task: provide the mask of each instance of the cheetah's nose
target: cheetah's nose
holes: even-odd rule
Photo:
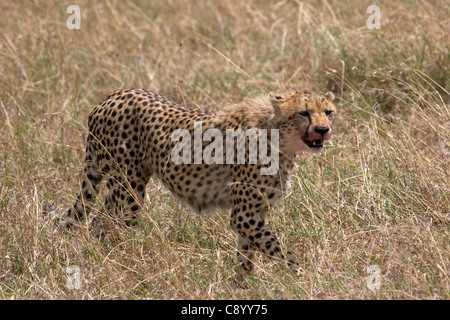
[[[327,126],[318,126],[315,128],[315,132],[316,132],[323,136],[324,135],[329,131],[329,127]]]

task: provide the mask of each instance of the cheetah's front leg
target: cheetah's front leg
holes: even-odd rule
[[[247,239],[238,233],[238,237],[237,244],[238,253],[237,253],[239,265],[242,270],[246,272],[250,272],[253,268],[253,262],[252,260],[254,256],[255,249],[252,244],[247,241]]]
[[[261,193],[257,188],[243,184],[237,184],[233,186],[233,206],[230,225],[234,231],[238,233],[238,258],[241,267],[246,271],[251,270],[251,260],[253,256],[253,248],[268,256],[286,260],[289,267],[292,271],[297,272],[299,268],[299,263],[291,252],[287,252],[285,256],[281,250],[279,242],[264,222],[265,213],[263,208],[265,199],[262,197]]]

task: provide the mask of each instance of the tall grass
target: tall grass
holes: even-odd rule
[[[77,1],[82,13],[81,30],[69,30],[66,26],[68,1],[49,2],[45,1],[1,2],[0,30],[0,298],[5,299],[173,299],[450,299],[450,248],[449,153],[450,140],[448,8],[443,1],[384,1],[381,5],[381,30],[368,30],[366,25],[368,1]],[[41,205],[54,202],[61,213],[69,207],[80,189],[79,180],[84,150],[86,118],[92,108],[114,89],[133,87],[153,88],[178,103],[196,108],[217,110],[251,95],[309,87],[318,91],[332,90],[338,98],[339,116],[335,125],[333,139],[322,155],[300,155],[290,192],[273,208],[268,218],[281,242],[299,256],[304,272],[299,276],[292,275],[280,262],[257,257],[255,273],[249,278],[249,290],[242,290],[236,282],[235,235],[229,228],[228,212],[220,212],[214,217],[197,216],[171,196],[156,179],[149,183],[143,218],[135,228],[122,227],[104,218],[64,235],[41,215]],[[380,290],[367,289],[368,266],[380,267]],[[68,266],[80,267],[80,289],[68,289]]]

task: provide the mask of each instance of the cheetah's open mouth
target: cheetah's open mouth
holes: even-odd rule
[[[312,140],[308,140],[306,136],[304,139],[303,137],[303,141],[308,147],[313,148],[322,148],[323,146],[324,139],[323,138]]]

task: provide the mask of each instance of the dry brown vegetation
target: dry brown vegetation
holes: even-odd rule
[[[0,205],[0,299],[233,299],[450,299],[449,110],[449,10],[444,1],[385,1],[381,2],[381,30],[366,29],[367,8],[373,1],[6,1],[0,2]],[[196,108],[216,109],[254,95],[308,87],[318,91],[333,90],[340,112],[333,139],[322,155],[300,155],[291,192],[273,208],[268,218],[283,245],[289,244],[303,265],[304,273],[297,277],[276,261],[259,258],[247,291],[235,284],[235,234],[229,229],[228,212],[219,212],[213,217],[197,216],[171,196],[155,179],[149,184],[143,219],[135,228],[122,227],[105,219],[65,235],[41,215],[42,204],[55,203],[60,211],[66,210],[77,194],[84,150],[86,118],[92,107],[117,88],[153,88],[174,101]],[[68,30],[66,8],[75,3],[82,9],[81,30]],[[368,266],[377,265],[381,272],[381,288],[374,292],[367,289]],[[67,266],[78,265],[82,281],[79,289],[67,288]]]

